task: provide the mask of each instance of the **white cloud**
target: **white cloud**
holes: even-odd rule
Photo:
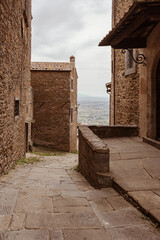
[[[32,27],[32,34],[33,38],[32,45],[32,61],[69,61],[70,55],[75,55],[76,59],[76,65],[79,77],[79,82],[78,84],[79,92],[90,95],[101,96],[105,96],[106,94],[104,84],[110,80],[110,48],[98,47],[98,44],[111,28],[111,0],[56,0],[34,0],[32,14],[33,14]]]

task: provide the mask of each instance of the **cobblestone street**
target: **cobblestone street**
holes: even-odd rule
[[[96,190],[90,186],[81,174],[74,170],[77,163],[77,154],[67,154],[62,156],[40,156],[41,161],[32,165],[24,165],[18,166],[5,175],[0,178],[0,239],[3,240],[55,240],[127,240],[160,240],[160,231],[155,228],[151,222],[131,205],[126,201],[112,188]]]

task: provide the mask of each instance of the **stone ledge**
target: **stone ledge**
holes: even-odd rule
[[[79,129],[79,170],[92,186],[96,188],[107,187],[112,185],[111,177],[109,173],[109,150],[106,144],[98,137],[86,126],[80,126]]]
[[[80,130],[87,142],[95,152],[100,153],[109,153],[109,149],[105,143],[103,142],[102,141],[98,136],[93,133],[93,132],[89,127],[85,126],[80,126],[79,128]]]
[[[139,130],[137,126],[119,126],[121,125],[113,126],[96,126],[92,125],[94,126],[89,126],[89,127],[93,132],[95,134],[100,138],[104,138],[117,137],[134,137],[139,135]]]

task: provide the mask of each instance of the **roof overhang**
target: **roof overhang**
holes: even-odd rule
[[[135,2],[131,7],[129,10],[119,22],[99,44],[99,46],[110,46],[115,49],[130,48],[145,48],[146,44],[147,38],[153,29],[160,21],[160,1],[154,1],[150,2]]]

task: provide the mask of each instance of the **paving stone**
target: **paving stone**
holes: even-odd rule
[[[13,187],[17,187],[17,188],[21,187],[24,183],[27,177],[27,172],[26,175],[22,175],[22,177],[20,174],[20,176],[16,174],[12,177],[9,176],[8,179],[6,176],[6,178],[3,182],[3,183],[7,182],[8,184],[12,184]]]
[[[11,220],[12,217],[10,216],[2,216],[1,214],[0,219],[0,230],[4,231],[2,230],[8,230]]]
[[[62,193],[62,197],[66,197],[79,198],[85,198],[87,195],[87,191],[79,191],[81,190],[77,191],[79,190],[74,191],[70,191],[62,190],[61,193]]]
[[[59,181],[59,183],[55,183],[54,181],[43,181],[43,182],[40,180],[27,180],[24,185],[25,189],[26,187],[30,187],[31,186],[36,188],[37,187],[46,188],[50,189],[59,190],[61,189],[61,185]]]
[[[155,210],[150,210],[150,212],[160,223],[160,209],[153,209]]]
[[[78,182],[75,181],[75,183],[77,187],[77,189],[83,191],[95,189],[87,182],[80,182],[76,181]]]
[[[136,169],[142,169],[143,167],[143,159],[135,159],[133,160],[129,160],[113,161],[111,162],[111,166],[115,172],[115,170],[116,170],[123,171],[121,170],[126,170],[131,169],[129,170]]]
[[[87,206],[89,205],[87,200],[84,198],[63,198],[61,199],[53,200],[53,205],[54,209],[56,207],[71,206]]]
[[[86,206],[61,206],[59,207],[55,207],[54,210],[55,213],[80,213],[93,212],[93,211],[90,207]]]
[[[51,240],[64,240],[63,234],[61,230],[57,230],[55,231],[51,231]]]
[[[103,229],[94,229],[90,230],[89,229],[85,230],[63,230],[64,235],[65,239],[66,240],[95,240],[93,239],[100,240],[111,240],[111,238],[109,234],[110,233],[108,233]]]
[[[135,199],[142,207],[148,211],[150,211],[152,209],[160,209],[160,196],[157,195],[151,191],[137,191],[133,192],[129,192],[129,195]]]
[[[144,179],[127,178],[116,178],[115,180],[121,187],[127,191],[135,191],[152,190],[159,190],[160,186],[160,180],[156,179],[148,179],[142,178]]]
[[[52,199],[52,198],[46,196],[40,196],[38,197],[34,195],[32,197],[31,195],[27,196],[22,194],[21,193],[18,197],[16,204],[15,211],[17,213],[33,212],[37,211],[46,212],[53,212]]]
[[[94,211],[103,212],[112,211],[113,209],[107,200],[108,199],[97,199],[99,200],[92,201],[91,200],[90,205]]]
[[[140,225],[138,226],[133,226],[117,228],[109,229],[108,231],[112,237],[112,240],[147,240],[159,240],[160,238],[160,231],[156,231],[153,227],[151,227],[148,225]]]
[[[119,153],[110,153],[110,158],[112,161],[117,160],[121,160],[121,157]]]
[[[107,198],[108,201],[114,210],[117,210],[130,207],[130,208],[133,206],[122,197],[120,196],[114,196],[116,197],[111,197]]]
[[[73,191],[77,190],[77,188],[75,184],[73,184],[63,183],[62,181],[61,185],[61,189],[64,190]]]
[[[27,215],[26,224],[26,228],[29,229],[48,228],[56,229],[68,229],[66,228],[74,229],[79,228],[77,229],[93,228],[98,228],[102,227],[102,226],[95,214],[91,213],[74,213],[60,214],[38,213],[28,213]]]
[[[7,235],[6,237],[7,234],[7,231],[0,231],[0,240],[6,240],[7,239]]]
[[[72,181],[77,182],[83,182],[87,183],[87,180],[83,177],[85,176],[81,176],[77,175],[79,176],[75,175],[71,175],[71,177]]]
[[[118,178],[125,178],[127,181],[127,179],[131,179],[135,178],[136,180],[143,179],[152,179],[151,177],[146,170],[141,168],[140,169],[136,168],[138,169],[131,169],[129,168],[129,164],[127,168],[126,166],[126,169],[120,168],[118,169],[114,169],[114,172],[113,177]],[[111,169],[112,171],[112,166]],[[130,171],[128,170],[130,169]]]
[[[151,158],[144,160],[143,161],[144,167],[149,173],[152,177],[156,178],[160,178],[160,155],[159,158]]]
[[[8,194],[4,193],[1,193],[0,196],[0,215],[11,215],[13,212],[14,206],[15,206],[18,194],[18,193],[16,190],[15,193],[12,193],[10,194],[8,189]]]
[[[54,190],[54,189],[45,188],[41,187],[26,187],[21,189],[20,189],[19,193],[27,196],[31,195],[32,196],[41,196],[56,197],[61,196],[61,191],[57,189]]]
[[[87,198],[89,201],[98,199],[105,198],[113,196],[118,196],[119,194],[112,188],[107,188],[105,189],[97,190],[93,190],[89,192],[88,193]]]
[[[129,208],[125,209],[122,209],[114,211],[108,212],[98,212],[97,215],[100,220],[103,224],[106,229],[122,227],[128,226],[132,226],[142,224],[146,223],[145,222],[145,221],[142,214],[137,210],[133,208],[129,209]]]
[[[8,234],[7,240],[50,240],[50,235],[48,230],[22,230],[20,231],[14,231]]]
[[[24,226],[25,218],[26,214],[24,213],[19,213],[17,214],[13,214],[12,220],[10,228],[12,231],[19,230],[23,228]]]
[[[159,196],[160,196],[160,190],[153,190],[153,192]]]
[[[147,151],[147,148],[146,151],[142,151],[142,152],[137,150],[136,148],[135,151],[136,152],[127,152],[129,151],[125,152],[120,152],[120,155],[122,159],[136,159],[147,158],[151,157],[150,158],[158,157],[156,158],[160,157],[160,152],[154,151],[156,150],[151,151]]]

